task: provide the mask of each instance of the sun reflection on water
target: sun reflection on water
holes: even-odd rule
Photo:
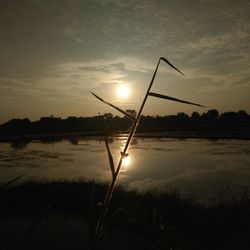
[[[127,168],[130,164],[131,166],[131,158],[129,154],[128,153],[124,155],[122,161],[122,165]],[[127,141],[127,137],[121,137],[121,142],[120,149],[121,155],[122,153]]]

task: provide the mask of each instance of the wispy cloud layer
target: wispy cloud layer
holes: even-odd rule
[[[96,88],[110,97],[113,87],[120,82],[132,84],[136,99],[139,99],[151,77],[152,72],[159,57],[164,56],[183,70],[187,78],[183,79],[175,79],[171,70],[161,66],[157,84],[161,90],[168,91],[168,95],[174,95],[181,90],[185,99],[185,93],[189,99],[196,96],[195,91],[202,92],[202,97],[208,100],[212,90],[214,96],[219,96],[221,91],[226,90],[229,104],[233,92],[236,87],[239,95],[234,98],[234,109],[245,109],[250,113],[250,104],[243,107],[236,101],[245,98],[244,92],[250,90],[249,76],[250,66],[249,60],[250,28],[250,2],[243,0],[236,1],[224,0],[219,1],[211,0],[199,0],[154,1],[146,0],[138,1],[110,0],[40,1],[29,0],[13,1],[1,0],[0,5],[0,27],[1,31],[0,48],[0,80],[1,98],[8,101],[13,113],[22,114],[21,107],[25,108],[28,101],[35,104],[36,99],[44,100],[44,108],[48,107],[45,102],[50,98],[49,105],[53,108],[53,99],[67,99],[71,104],[68,108],[67,115],[74,108],[79,115],[80,105],[86,105],[89,101],[88,90]],[[1,114],[7,114],[1,117],[0,121],[12,118],[3,110],[6,105],[1,105]],[[88,114],[97,112],[100,107],[92,103],[93,107]],[[164,110],[149,110],[147,112],[162,114]],[[31,117],[39,114],[30,108],[29,112]],[[191,86],[196,86],[192,94],[189,90]],[[19,110],[15,109],[16,105],[10,101],[18,103]],[[82,115],[87,114],[86,110],[82,111]],[[218,103],[218,110],[223,107]],[[59,112],[52,108],[51,112]],[[171,113],[177,111],[173,107]]]

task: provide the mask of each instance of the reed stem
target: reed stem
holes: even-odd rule
[[[122,166],[123,159],[126,155],[133,137],[138,124],[144,107],[148,97],[148,95],[152,86],[154,82],[155,78],[155,77],[160,63],[161,57],[158,61],[157,65],[150,83],[140,108],[136,118],[131,128],[125,145],[120,158],[114,174],[110,185],[105,198],[102,211],[97,225],[95,237],[95,242],[96,244],[95,249],[98,249],[101,237],[104,221],[106,217],[109,207],[110,203],[118,177],[120,170]]]

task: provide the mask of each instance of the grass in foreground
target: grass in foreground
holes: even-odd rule
[[[183,197],[176,191],[154,194],[150,193],[140,194],[126,191],[119,186],[115,191],[105,226],[100,249],[192,249],[236,249],[242,250],[250,249],[250,202],[246,193],[237,199],[225,200],[218,200],[205,204],[200,204],[194,200]],[[70,242],[74,238],[75,249],[90,249],[90,239],[102,206],[98,203],[103,199],[108,185],[91,182],[78,181],[70,182],[58,181],[56,182],[29,182],[14,186],[10,186],[0,194],[1,205],[0,212],[0,224],[6,228],[11,220],[10,225],[24,224],[31,218],[35,221],[41,213],[46,212],[33,231],[19,249],[39,249],[37,239],[37,233],[43,234],[42,240],[47,249],[56,249],[52,241],[62,241],[61,236],[65,234],[65,242]],[[0,237],[0,244],[4,241],[3,236],[15,239],[10,235],[6,235],[8,232],[12,234],[19,233],[25,236],[25,232],[15,232],[20,226],[9,231],[3,228]],[[72,227],[73,223],[83,223],[86,227]],[[53,230],[52,236],[43,231],[45,221],[47,231]],[[68,244],[64,243],[59,249],[70,249]],[[52,205],[47,209],[48,205],[53,201]],[[63,222],[55,218],[63,218]],[[68,228],[75,229],[67,232]],[[88,239],[83,242],[81,238]],[[5,249],[2,244],[0,248]],[[50,224],[52,219],[54,224]],[[58,223],[56,227],[52,226]]]

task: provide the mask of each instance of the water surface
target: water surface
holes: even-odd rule
[[[242,193],[245,188],[250,186],[250,141],[244,140],[223,140],[189,139],[147,138],[135,138],[133,141],[129,151],[130,163],[122,168],[119,178],[119,183],[129,189],[136,189],[142,191],[151,190],[177,189],[182,193],[199,197],[211,197],[227,190],[230,194],[234,193]],[[63,140],[55,142],[43,141],[0,143],[0,182],[5,183],[13,178],[24,174],[22,181],[31,180],[54,180],[58,179],[69,180],[84,179],[100,181],[109,181],[111,177],[107,155],[104,142],[101,138],[79,138],[81,139]],[[109,139],[110,147],[116,164],[121,151],[126,141],[126,137],[115,137]]]

